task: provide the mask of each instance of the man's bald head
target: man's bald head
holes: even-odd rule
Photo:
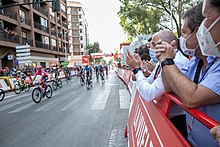
[[[170,43],[174,40],[177,41],[177,38],[173,32],[166,30],[162,30],[164,31],[160,31],[154,34],[152,38],[152,41],[156,43],[160,38],[163,42],[164,41],[168,43]]]

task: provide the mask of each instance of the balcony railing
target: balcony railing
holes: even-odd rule
[[[25,46],[26,43],[30,45],[31,46],[33,46],[33,40],[25,38],[22,37],[22,44],[24,44]]]
[[[49,49],[49,44],[41,43],[43,42],[35,40],[35,46],[41,48]]]
[[[28,0],[23,0],[24,3],[30,3],[32,1]]]
[[[51,34],[55,36],[56,36],[56,31],[55,30],[51,30]]]
[[[61,20],[59,19],[58,18],[58,23],[61,24]]]
[[[63,22],[62,25],[63,27],[67,28],[67,24]]]
[[[59,48],[59,52],[64,52],[64,49],[63,48]]]
[[[1,9],[0,12],[0,14],[6,16],[15,20],[17,20],[17,13],[9,10],[7,9]]]
[[[61,8],[61,13],[65,15],[66,17],[67,13],[67,12],[62,9]]]
[[[54,51],[58,51],[58,47],[54,46],[52,46],[52,47]]]
[[[5,41],[16,43],[19,43],[19,36],[17,35],[7,34],[9,33],[3,32],[1,30],[0,35],[0,40]]]
[[[47,11],[43,8],[35,4],[33,5],[34,9],[35,9],[45,15],[48,16],[48,11]]]
[[[49,28],[46,27],[36,22],[34,22],[34,27],[45,32],[49,33]]]
[[[56,22],[56,20],[55,16],[50,15],[50,19],[55,22]]]
[[[24,23],[28,25],[31,25],[31,20],[30,19],[22,18],[21,16],[20,20],[21,18],[21,23]]]

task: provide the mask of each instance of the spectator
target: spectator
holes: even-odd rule
[[[220,16],[220,1],[218,0],[205,0],[203,4],[203,13],[206,18],[206,19],[200,27],[201,28],[199,29],[204,31],[204,27],[208,28],[209,31],[211,36],[205,37],[208,38],[213,38],[210,40],[213,40],[216,45],[213,44],[211,48],[207,48],[204,46],[202,46],[202,35],[201,33],[198,33],[197,37],[201,42],[199,42],[201,47],[202,53],[205,55],[212,56],[212,55],[220,57],[220,53],[219,51],[220,49],[218,45],[220,42],[220,33],[218,28],[220,27],[220,20],[219,22]],[[220,125],[215,127],[210,130],[211,135],[215,138],[219,145],[220,147]],[[210,28],[211,24],[213,25],[216,20],[216,24],[212,27],[214,28]],[[218,19],[213,19],[213,18],[217,18]]]
[[[161,40],[157,42],[156,46],[157,50],[158,59],[162,66],[162,75],[164,86],[167,91],[172,91],[182,100],[186,107],[191,108],[197,108],[201,111],[217,121],[220,121],[220,116],[219,118],[220,110],[220,82],[217,80],[220,76],[220,60],[217,58],[212,56],[208,57],[202,55],[200,48],[204,48],[201,43],[198,47],[198,41],[196,37],[196,32],[200,33],[202,26],[198,31],[198,28],[202,21],[202,6],[200,3],[199,6],[200,7],[196,6],[189,10],[184,16],[184,20],[182,28],[182,38],[179,42],[183,41],[185,45],[185,49],[188,49],[194,56],[186,66],[180,71],[172,61],[173,55],[173,46],[171,46],[175,44],[175,40],[170,44]],[[209,130],[202,124],[198,120],[194,119],[191,115],[187,114],[187,119],[188,139],[192,146],[207,146],[214,147],[218,146],[215,140],[209,134]],[[210,20],[206,27],[210,29],[212,28],[212,32],[219,32],[219,27],[220,23],[214,27],[210,27],[217,18],[220,12],[219,9],[210,9],[208,10],[214,12],[208,16],[215,15],[215,17]],[[219,0],[212,0],[219,4]],[[214,39],[220,39],[219,36]],[[205,19],[204,23],[209,19]],[[213,48],[216,46],[211,46],[209,47]],[[206,38],[207,40],[210,38]]]
[[[162,81],[161,74],[161,68],[159,62],[156,66],[156,67],[148,78],[145,78],[142,71],[140,70],[141,62],[140,58],[138,55],[134,56],[127,54],[127,64],[130,66],[134,73],[137,80],[137,88],[140,94],[144,99],[145,101],[149,102],[162,95],[165,91]],[[185,113],[182,109],[178,108],[176,104],[172,104],[171,110],[169,116],[173,122],[179,122],[174,124],[182,134],[186,139],[187,137],[186,127],[184,128],[186,122],[185,119]],[[153,35],[151,42],[151,44],[154,44],[152,47],[153,49],[155,44],[154,43],[161,39],[171,43],[171,41],[176,40],[177,40],[175,34],[169,31],[161,31]],[[181,52],[177,51],[175,59],[175,63],[177,64],[178,68],[180,68],[187,64],[188,60],[185,56],[183,56]]]

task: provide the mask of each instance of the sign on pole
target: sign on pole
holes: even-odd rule
[[[16,48],[16,59],[18,62],[18,64],[31,63],[31,56],[30,49],[30,45],[29,45],[25,44],[27,45],[22,45],[14,47]]]

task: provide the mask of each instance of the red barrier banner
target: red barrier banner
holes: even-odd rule
[[[190,146],[183,138],[165,115],[158,110],[155,103],[151,102],[145,102],[141,97],[137,91],[135,95],[134,103],[133,103],[129,117],[128,122],[129,142],[129,146],[132,147],[152,146],[169,147],[173,146],[178,147],[185,147]]]

